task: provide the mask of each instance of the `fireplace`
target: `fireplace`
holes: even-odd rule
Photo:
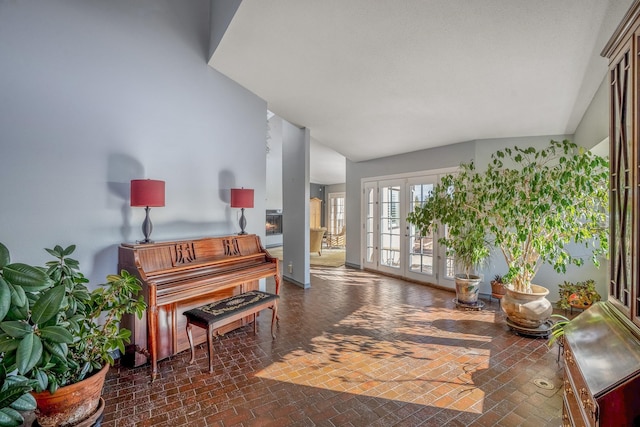
[[[282,210],[266,210],[266,235],[278,235],[282,234]]]

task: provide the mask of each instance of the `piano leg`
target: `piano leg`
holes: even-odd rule
[[[154,297],[150,296],[149,300],[147,318],[148,319],[149,343],[151,358],[152,377],[151,382],[155,381],[158,373],[158,369],[157,336],[158,308]]]
[[[254,335],[257,334],[257,314],[255,313],[253,313],[253,325]]]
[[[195,352],[192,334],[192,329],[191,325],[188,321],[186,327],[186,331],[190,347],[191,354],[191,358],[189,362],[189,364],[193,364],[195,361]]]
[[[275,283],[275,290],[276,295],[279,295],[280,291],[280,277],[279,268],[276,269],[276,274],[274,275]],[[274,304],[274,312],[275,320],[279,322],[279,318],[277,315],[277,301],[275,306]],[[272,335],[275,339],[275,335],[273,333],[273,320],[272,322]],[[278,265],[279,267],[279,264],[275,264]]]
[[[212,324],[208,326],[207,331],[208,331],[207,338],[209,357],[209,373],[213,373],[214,372],[213,363],[213,339],[214,329]]]
[[[272,308],[272,313],[271,330],[271,334],[273,339],[277,338],[276,337],[275,334],[275,325],[277,318],[278,320],[277,311],[278,303],[276,299]]]

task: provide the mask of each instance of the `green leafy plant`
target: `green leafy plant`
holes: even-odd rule
[[[564,283],[559,285],[559,292],[560,298],[558,302],[558,306],[563,309],[570,309],[572,306],[580,308],[585,308],[596,302],[601,300],[601,296],[595,288],[596,285],[594,280],[590,279],[585,281],[573,283],[565,280]]]
[[[603,158],[592,154],[568,140],[560,142],[552,140],[544,149],[514,147],[494,152],[486,171],[478,172],[473,162],[461,164],[458,174],[446,175],[434,189],[432,196],[406,218],[423,231],[438,222],[459,230],[465,223],[477,230],[485,230],[492,246],[499,248],[509,269],[504,279],[518,292],[531,292],[531,282],[543,263],[549,263],[557,273],[565,273],[568,265],[583,265],[583,257],[574,257],[566,247],[572,243],[583,244],[590,250],[594,264],[599,266],[599,257],[608,253],[608,162]],[[452,243],[456,236],[452,235],[440,243]]]
[[[564,338],[565,331],[564,330],[565,326],[570,322],[570,319],[562,315],[558,314],[552,314],[550,318],[554,318],[558,319],[553,324],[551,330],[551,334],[549,338],[548,345],[550,348],[556,342],[562,343],[562,341]]]
[[[454,189],[459,188],[458,184],[459,175],[447,175],[435,186],[428,199],[421,205],[416,207],[407,217],[407,221],[417,227],[419,234],[424,236],[429,234],[443,224],[447,226],[445,236],[438,239],[439,243],[443,244],[448,250],[447,256],[453,256],[457,265],[464,271],[464,275],[468,278],[474,268],[481,266],[490,257],[490,247],[483,224],[473,220],[474,214],[471,210],[457,211],[462,203],[462,198],[472,204],[472,194],[462,194]]]
[[[141,296],[136,296],[141,289],[139,280],[125,271],[118,275],[108,275],[106,283],[89,292],[85,285],[88,281],[79,270],[78,260],[68,257],[75,251],[75,245],[45,250],[56,259],[46,263],[46,268],[11,262],[8,249],[0,242],[0,365],[8,372],[15,371],[33,381],[33,386],[36,391],[48,390],[53,393],[58,387],[77,382],[109,363],[113,362],[112,352],[117,349],[124,352],[124,345],[129,339],[130,331],[118,328],[118,321],[124,313],[134,313],[141,317],[146,306]]]

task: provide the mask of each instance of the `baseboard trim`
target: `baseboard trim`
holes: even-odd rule
[[[310,283],[305,284],[294,279],[290,277],[286,276],[283,275],[283,280],[291,283],[295,285],[304,289],[307,289],[311,287]]]

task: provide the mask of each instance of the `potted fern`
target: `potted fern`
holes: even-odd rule
[[[137,279],[124,271],[119,275],[108,275],[106,283],[89,292],[86,286],[87,280],[79,270],[78,260],[68,257],[75,251],[75,245],[45,250],[55,258],[42,268],[21,263],[11,263],[8,249],[0,242],[0,355],[0,369],[26,377],[36,399],[38,423],[42,426],[60,426],[71,425],[95,414],[99,406],[102,387],[109,364],[113,362],[113,350],[124,352],[124,344],[129,339],[130,331],[118,327],[119,318],[126,313],[134,313],[141,317],[145,307],[143,299],[137,295],[141,288]],[[60,401],[68,401],[75,396],[84,403],[66,410],[59,409]],[[46,407],[52,399],[55,405]]]

